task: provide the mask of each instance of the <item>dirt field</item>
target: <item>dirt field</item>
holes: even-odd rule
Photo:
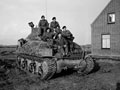
[[[33,77],[29,75],[24,72],[17,69],[13,66],[9,66],[9,69],[6,69],[0,70],[0,90],[120,90],[120,71],[120,62],[115,62],[111,61],[107,62],[103,61],[98,61],[96,66],[94,70],[88,75],[84,76],[80,76],[75,72],[71,70],[65,71],[64,71],[60,74],[55,75],[53,78],[47,81],[42,81],[37,77]]]

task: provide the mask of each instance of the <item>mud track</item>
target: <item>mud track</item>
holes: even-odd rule
[[[120,80],[120,62],[103,62],[99,61],[97,66],[96,67],[93,72],[92,72],[88,75],[84,76],[80,76],[75,72],[71,70],[65,71],[64,71],[60,74],[56,74],[53,78],[47,81],[42,81],[37,77],[33,77],[20,70],[19,70],[14,67],[10,67],[4,70],[7,70],[7,72],[5,71],[4,73],[0,73],[0,90],[120,90],[119,86]],[[117,85],[118,83],[118,87]]]

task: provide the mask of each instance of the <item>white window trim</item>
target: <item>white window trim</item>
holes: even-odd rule
[[[110,34],[102,34],[102,43],[101,46],[102,44],[102,49],[110,49]]]

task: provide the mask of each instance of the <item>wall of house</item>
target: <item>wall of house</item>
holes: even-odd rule
[[[92,41],[91,39],[92,43],[92,52],[93,54],[102,55],[120,55],[120,0],[112,0],[106,7],[102,12],[92,24],[91,27],[92,28],[91,33],[92,38],[91,36]],[[101,49],[102,42],[101,35],[102,34],[109,34],[111,35],[110,39],[111,38],[110,40],[111,44],[110,42],[111,46],[110,49]],[[115,24],[108,24],[107,21],[107,17],[108,13],[113,13],[111,12],[115,12],[116,21]]]

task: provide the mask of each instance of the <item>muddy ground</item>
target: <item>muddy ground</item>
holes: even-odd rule
[[[97,63],[94,70],[89,74],[84,76],[81,76],[75,72],[71,70],[63,71],[62,73],[54,75],[53,78],[47,81],[42,81],[37,77],[31,76],[22,71],[15,68],[14,63],[16,62],[13,62],[12,59],[16,59],[12,55],[14,51],[14,49],[12,49],[12,53],[11,54],[9,53],[6,54],[6,51],[4,51],[5,49],[4,50],[0,52],[0,61],[3,60],[7,61],[6,63],[0,62],[0,68],[5,64],[6,65],[7,63],[7,68],[5,65],[5,68],[1,69],[0,69],[0,90],[120,90],[120,63],[119,61],[115,62],[107,60],[108,61],[97,61]],[[13,63],[9,62],[10,61],[12,61],[12,62]],[[11,50],[10,51],[11,53]]]
[[[120,83],[120,62],[107,62],[99,61],[98,64],[94,70],[89,75],[83,76],[78,75],[77,73],[71,70],[65,71],[64,71],[60,74],[53,76],[53,78],[47,81],[41,81],[38,77],[34,77],[29,75],[22,71],[17,69],[14,67],[9,67],[9,71],[8,69],[7,72],[4,73],[0,73],[0,90],[120,90],[119,85],[118,86],[116,85]],[[4,70],[2,71],[4,72]]]

